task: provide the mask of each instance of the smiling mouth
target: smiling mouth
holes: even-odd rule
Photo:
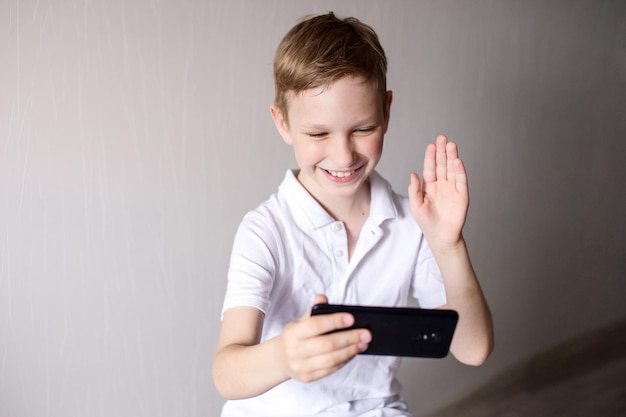
[[[332,176],[338,178],[343,178],[348,177],[354,174],[358,169],[354,169],[356,170],[346,171],[338,171],[324,170]]]

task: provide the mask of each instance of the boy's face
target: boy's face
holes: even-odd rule
[[[386,102],[387,108],[385,113],[379,93],[375,86],[361,77],[348,76],[339,79],[327,88],[316,88],[297,94],[291,94],[288,101],[288,122],[277,106],[272,106],[271,110],[274,121],[285,142],[293,146],[295,157],[300,169],[298,180],[313,196],[323,203],[338,197],[348,197],[357,198],[364,189],[370,174],[380,159],[383,146],[383,136],[387,129],[391,94],[388,93]]]

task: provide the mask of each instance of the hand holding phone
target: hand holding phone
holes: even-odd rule
[[[325,304],[317,304],[312,307],[311,315],[347,312],[354,316],[355,322],[351,328],[368,328],[372,334],[372,339],[368,347],[362,354],[434,358],[442,358],[447,356],[458,319],[458,313],[453,310],[433,310],[403,307],[383,307]]]

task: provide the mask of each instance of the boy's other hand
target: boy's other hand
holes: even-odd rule
[[[453,142],[448,142],[446,136],[441,135],[436,138],[436,143],[428,145],[425,154],[423,175],[422,182],[416,173],[411,173],[410,184],[408,188],[408,193],[412,214],[425,236],[431,248],[438,250],[456,246],[461,242],[461,233],[466,217],[469,204],[469,195],[466,171],[462,161],[458,155],[457,145]]]
[[[353,325],[354,319],[350,313],[337,313],[312,316],[308,314],[288,324],[281,335],[281,352],[284,371],[289,377],[304,382],[309,382],[317,380],[338,370],[359,353],[367,349],[368,344],[371,340],[371,333],[365,329],[354,329],[331,333],[336,330],[344,329]],[[313,304],[324,304],[328,303],[326,296],[317,295]]]

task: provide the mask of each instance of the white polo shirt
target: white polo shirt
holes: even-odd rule
[[[363,226],[352,257],[348,261],[348,245],[344,223],[335,220],[325,211],[296,179],[296,172],[289,170],[276,193],[254,210],[245,215],[235,237],[228,276],[228,283],[223,310],[238,306],[252,306],[264,312],[262,342],[280,334],[286,324],[306,314],[310,309],[316,294],[327,294],[330,303],[378,306],[405,306],[411,294],[422,308],[435,308],[447,303],[439,269],[425,240],[410,211],[408,199],[393,192],[389,183],[375,171],[370,175],[371,193],[370,215]],[[401,388],[395,377],[401,358],[369,355],[358,355],[336,373],[307,384],[290,379],[258,397],[226,402],[221,417],[342,416],[411,416],[399,396]]]

